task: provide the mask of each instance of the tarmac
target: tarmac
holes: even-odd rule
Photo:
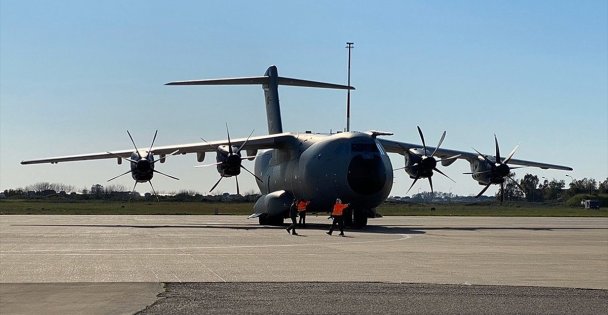
[[[0,215],[0,314],[65,313],[107,314],[160,313],[369,313],[567,313],[572,310],[588,314],[603,313],[608,307],[608,218],[515,218],[493,217],[387,217],[370,220],[366,230],[346,230],[346,237],[325,234],[330,222],[326,216],[307,215],[307,228],[298,230],[299,236],[290,235],[281,227],[260,226],[257,221],[238,216],[58,216],[20,216]],[[204,298],[211,288],[219,292],[232,292],[232,298],[224,299],[225,309]],[[292,301],[281,297],[293,296],[300,307],[284,307]],[[341,308],[332,296],[348,302],[349,308]],[[371,309],[374,302],[363,297],[376,296],[382,303]],[[260,306],[245,297],[267,302]],[[298,302],[298,296],[309,297]]]

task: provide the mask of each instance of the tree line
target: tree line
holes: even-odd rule
[[[544,177],[539,178],[537,175],[527,174],[518,182],[522,189],[512,182],[505,183],[505,200],[524,200],[532,202],[553,201],[565,201],[577,195],[586,195],[590,196],[602,194],[608,194],[608,178],[601,182],[591,178],[572,179],[567,188],[564,180],[558,180],[554,179],[550,180]]]
[[[517,184],[511,181],[505,182],[504,200],[537,202],[550,201],[566,201],[578,195],[585,195],[590,196],[602,194],[608,194],[608,178],[600,182],[593,178],[572,179],[567,188],[564,180],[550,179],[527,173]],[[113,185],[103,186],[97,183],[89,188],[77,189],[73,186],[59,183],[40,182],[23,188],[3,190],[4,198],[23,199],[58,198],[83,200],[114,200],[147,199],[157,198],[148,193],[143,196],[136,192],[132,193],[124,185]],[[183,190],[167,194],[162,194],[158,197],[163,200],[184,201],[212,201],[238,199],[238,196],[220,193],[205,196],[193,190]],[[461,197],[450,193],[437,192],[433,193],[423,192],[412,196],[415,200],[430,201],[438,199],[457,199]],[[242,196],[247,201],[254,201],[260,195],[251,191]],[[495,195],[498,199],[500,191]]]
[[[157,196],[147,193],[142,196],[137,192],[132,192],[123,185],[112,185],[104,186],[100,184],[95,184],[88,188],[75,189],[75,186],[58,183],[41,182],[16,189],[7,189],[3,191],[3,198],[14,199],[45,199],[68,200],[139,200],[150,201],[158,199],[164,201],[206,201],[215,202],[220,201],[253,202],[260,196],[252,190],[247,192],[242,196],[232,195],[225,193],[219,191],[212,195],[203,195],[193,190],[182,190],[165,194],[162,193]]]

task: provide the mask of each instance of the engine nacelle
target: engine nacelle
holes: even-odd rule
[[[138,182],[143,182],[151,180],[153,176],[154,172],[154,157],[152,154],[148,154],[144,157],[145,156],[141,156],[136,152],[131,153],[131,161],[130,165],[132,178]]]
[[[240,153],[237,147],[232,146],[232,148],[225,146],[220,146],[217,150],[216,156],[217,166],[217,170],[219,174],[223,177],[227,177],[236,176],[240,174],[242,161]],[[230,149],[233,149],[231,154]]]
[[[505,181],[505,177],[509,174],[510,170],[508,166],[504,164],[499,165],[495,165],[491,164],[487,161],[480,158],[470,162],[470,166],[473,179],[477,181],[480,185],[497,184],[503,183]]]
[[[405,165],[404,169],[407,174],[408,174],[410,178],[414,179],[417,177],[423,177],[425,176],[420,176],[420,170],[419,166],[422,159],[420,156],[416,154],[416,149],[410,149],[410,151],[406,152],[404,155],[404,159]]]

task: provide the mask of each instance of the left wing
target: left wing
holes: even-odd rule
[[[379,139],[376,140],[380,142],[387,152],[396,153],[403,155],[410,149],[419,148],[423,147],[420,145],[377,138]],[[469,152],[461,151],[439,148],[435,154],[437,157],[446,158],[459,155],[458,159],[464,159],[470,162],[477,160],[480,158],[479,154],[475,152]],[[573,170],[571,167],[523,160],[511,159],[509,162],[510,166],[512,164],[524,166],[538,167],[542,169]],[[487,155],[485,156],[492,160],[496,160],[495,156]],[[435,147],[427,147],[428,151],[434,151]]]
[[[284,147],[290,145],[295,138],[291,133],[282,133],[256,137],[235,139],[230,141],[231,145],[239,147],[247,141],[243,149],[248,150],[271,149]],[[64,156],[45,158],[41,159],[25,160],[20,163],[24,165],[50,163],[55,164],[61,162],[104,159],[119,158],[129,158],[135,149],[129,149],[123,150],[95,153]],[[223,145],[228,145],[228,140],[221,140],[219,141],[194,143],[188,144],[182,144],[154,147],[150,150],[154,155],[165,156],[171,154],[180,154],[197,153],[212,152],[216,151],[218,146]]]

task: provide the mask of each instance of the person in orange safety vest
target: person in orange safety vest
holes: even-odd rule
[[[349,204],[345,204],[338,198],[337,198],[332,211],[331,216],[333,219],[332,225],[327,233],[328,235],[332,235],[332,232],[337,224],[340,230],[340,236],[344,236],[344,232],[343,231],[344,225],[343,214],[345,209],[348,208]]]
[[[300,200],[297,204],[297,209],[299,217],[299,224],[301,227],[305,227],[306,212],[308,204],[310,203],[310,201]]]

